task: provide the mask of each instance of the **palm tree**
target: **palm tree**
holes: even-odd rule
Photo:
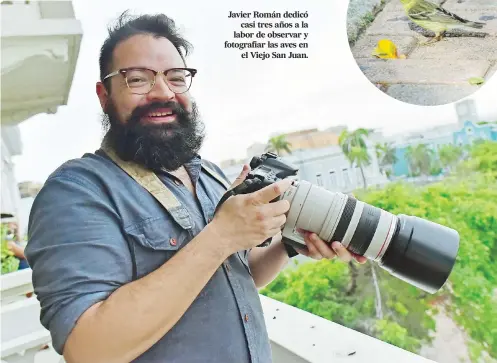
[[[291,154],[291,148],[290,150],[291,145],[286,139],[286,135],[279,135],[270,138],[266,147],[266,151],[276,152],[275,153],[279,155],[281,151],[285,151],[290,154]]]
[[[363,168],[369,165],[371,161],[371,159],[367,149],[366,138],[371,134],[371,130],[360,128],[352,132],[345,130],[339,135],[339,144],[345,156],[350,162],[351,166],[355,163],[360,169],[363,181],[363,186],[365,190],[367,186]]]
[[[365,190],[367,187],[363,168],[370,164],[371,161],[366,142],[366,138],[371,134],[372,130],[360,128],[352,132],[348,132],[348,130],[344,130],[339,137],[339,144],[341,147],[344,154],[349,161],[352,167],[354,163],[360,168],[363,181],[363,186]],[[376,302],[376,307],[377,319],[382,319],[383,313],[381,308],[382,300],[377,277],[372,262],[370,265],[372,274],[373,284],[375,288]],[[353,262],[349,262],[349,266],[352,280],[354,279],[354,269],[352,266]]]
[[[443,165],[447,166],[448,171],[450,172],[454,165],[459,161],[460,161],[464,154],[464,151],[462,147],[455,145],[450,144],[444,145],[439,149],[439,158],[442,164]]]
[[[388,178],[389,178],[392,172],[393,166],[397,161],[398,159],[396,155],[396,149],[392,147],[392,143],[386,143],[386,142],[382,144],[378,143],[375,146],[376,155],[378,159],[381,171],[385,171]]]
[[[434,157],[434,151],[428,148],[426,144],[419,144],[415,146],[408,146],[406,150],[405,156],[408,162],[410,171],[413,176],[420,175],[430,175],[433,163]]]

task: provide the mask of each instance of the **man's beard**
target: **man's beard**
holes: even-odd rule
[[[106,141],[122,160],[135,162],[145,167],[155,171],[163,169],[170,171],[176,170],[195,156],[201,147],[204,139],[204,125],[198,116],[198,110],[196,104],[192,102],[192,111],[188,112],[179,104],[175,102],[155,102],[145,106],[137,107],[125,123],[119,121],[114,104],[110,101],[102,120],[104,128],[108,130],[105,137]],[[173,123],[153,124],[141,125],[141,118],[151,112],[163,108],[168,108],[172,110],[177,119]]]

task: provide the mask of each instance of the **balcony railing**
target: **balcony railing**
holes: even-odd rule
[[[432,361],[342,326],[307,312],[260,295],[273,352],[274,363],[360,363],[428,363]],[[28,298],[26,294],[33,291],[31,280],[31,270],[27,269],[1,276],[1,288],[2,298],[1,302],[2,334],[1,356],[2,362],[33,363],[35,358],[38,363],[64,363],[63,358],[59,356],[51,349],[40,351],[40,348],[50,343],[50,335],[39,322],[40,307],[34,295]]]

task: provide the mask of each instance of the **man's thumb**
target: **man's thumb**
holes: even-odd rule
[[[239,175],[235,180],[231,186],[231,189],[241,184],[245,179],[250,171],[251,170],[249,165],[248,164],[244,164],[243,168],[240,174]]]

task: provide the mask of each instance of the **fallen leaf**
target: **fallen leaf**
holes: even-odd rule
[[[372,55],[378,58],[385,59],[406,59],[406,55],[402,54],[399,55],[397,47],[394,42],[388,39],[382,39],[378,41],[377,47],[373,51]]]
[[[486,81],[483,78],[479,77],[473,77],[469,79],[469,83],[472,85],[480,85],[484,83]]]

